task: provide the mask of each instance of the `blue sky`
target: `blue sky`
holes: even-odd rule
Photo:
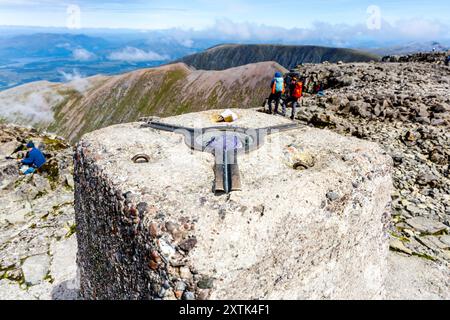
[[[0,25],[65,26],[67,19],[66,9],[69,4],[79,5],[81,12],[81,26],[87,28],[121,28],[144,29],[159,29],[176,27],[201,29],[206,28],[214,24],[216,20],[225,19],[238,23],[262,24],[290,28],[307,28],[312,26],[314,22],[325,22],[333,24],[352,24],[365,23],[368,16],[366,10],[371,5],[376,5],[381,9],[382,19],[390,23],[402,20],[426,20],[450,25],[450,2],[446,0],[425,1],[409,0],[373,0],[369,1],[363,0],[260,0],[254,1],[246,0],[164,0],[130,0],[125,1],[113,0],[101,0],[97,1],[81,0],[62,1],[58,0],[0,0]]]
[[[170,29],[171,35],[187,43],[194,39],[203,38],[234,42],[274,42],[290,44],[318,44],[355,47],[392,45],[409,42],[439,41],[450,45],[450,0],[423,1],[413,0],[239,0],[99,0],[0,0],[0,25],[20,26],[63,27],[74,24],[74,6],[80,13],[75,25],[85,31],[94,28],[133,29],[140,31]]]

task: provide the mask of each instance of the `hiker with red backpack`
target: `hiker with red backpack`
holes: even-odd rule
[[[289,84],[289,95],[285,102],[283,106],[283,114],[286,115],[286,105],[290,103],[292,104],[292,109],[291,120],[294,120],[295,116],[296,106],[299,105],[299,101],[301,98],[303,94],[303,84],[298,77],[299,76],[292,76],[292,77]]]
[[[269,109],[269,113],[272,114],[272,101],[276,103],[275,107],[274,112],[276,115],[278,113],[278,109],[282,99],[282,95],[284,94],[285,90],[285,88],[283,76],[280,72],[276,72],[274,78],[271,83],[271,90],[272,88],[271,94],[268,100]]]

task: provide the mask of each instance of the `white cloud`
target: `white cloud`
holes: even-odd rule
[[[194,41],[190,39],[183,39],[185,40],[180,40],[179,43],[183,46],[188,48],[192,48],[194,44]]]
[[[96,55],[93,53],[85,49],[81,48],[76,48],[78,49],[73,50],[73,58],[77,60],[83,61],[87,61],[92,60],[96,58]]]
[[[415,41],[428,41],[433,40],[450,42],[450,27],[438,21],[422,19],[399,20],[394,22],[382,21],[380,29],[369,29],[366,23],[354,24],[333,24],[325,22],[317,22],[308,28],[287,28],[244,22],[237,22],[227,19],[217,19],[214,24],[204,30],[187,30],[173,29],[169,31],[169,35],[174,34],[179,38],[192,39],[213,39],[225,42],[246,42],[292,44],[310,44],[336,46],[361,47],[373,45],[379,45]]]
[[[26,124],[49,123],[53,121],[53,116],[52,107],[63,99],[62,97],[56,93],[41,87],[35,88],[31,87],[28,91],[25,86],[4,91],[0,93],[0,115],[9,121],[20,124]]]
[[[114,60],[134,62],[151,61],[161,61],[170,60],[170,57],[166,55],[161,55],[155,52],[151,51],[145,51],[137,48],[131,47],[127,47],[121,50],[111,53],[108,57],[109,60]]]
[[[54,87],[44,82],[37,82],[17,87],[0,92],[0,116],[11,122],[26,125],[48,123],[54,121],[53,112],[53,107],[63,101],[64,97],[60,95]],[[87,78],[83,78],[76,69],[72,73],[60,72],[66,82],[66,86],[74,89],[82,93],[90,87],[90,82]]]
[[[85,92],[89,87],[91,83],[87,79],[82,77],[82,76],[77,70],[73,70],[73,73],[67,73],[63,71],[59,71],[59,72],[63,77],[70,87],[76,90],[81,93]]]
[[[449,30],[448,26],[436,21],[432,21],[420,19],[412,19],[408,20],[401,20],[396,23],[396,27],[397,27],[400,33],[407,37],[417,37],[423,39],[433,39],[439,37],[443,35],[449,35]]]

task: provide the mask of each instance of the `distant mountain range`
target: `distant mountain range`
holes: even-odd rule
[[[346,62],[378,60],[379,56],[410,53],[421,51],[431,51],[435,46],[437,50],[444,50],[447,46],[432,42],[421,44],[417,43],[385,48],[366,49],[374,44],[361,44],[367,48],[355,50],[340,48],[313,46],[262,44],[255,42],[251,44],[219,45],[225,41],[208,34],[198,34],[195,38],[191,33],[174,30],[155,30],[151,31],[100,29],[72,30],[61,28],[10,27],[0,26],[0,91],[27,83],[44,80],[54,82],[66,82],[73,79],[99,75],[115,75],[144,68],[154,67],[174,61],[183,62],[198,69],[213,70],[222,70],[232,67],[263,61],[276,61],[289,69],[300,63],[319,63],[325,61],[335,62],[340,61]]]
[[[321,63],[325,61],[334,62],[363,62],[376,61],[380,60],[380,56],[375,54],[351,49],[333,48],[314,46],[261,45],[243,45],[229,44],[214,47],[202,52],[187,56],[178,61],[202,70],[222,70],[238,66],[265,61],[275,61],[286,68],[291,69],[302,63]]]
[[[98,75],[114,75],[144,68],[154,67],[174,61],[184,62],[198,69],[217,70],[263,61],[276,61],[289,69],[303,62],[322,62],[326,60],[333,62],[341,60],[345,62],[377,60],[378,56],[354,50],[311,46],[246,45],[221,45],[202,52],[213,45],[217,45],[218,40],[202,39],[193,40],[168,36],[164,34],[152,33],[133,34],[119,33],[89,34],[63,33],[29,33],[33,30],[15,30],[25,34],[6,33],[0,36],[0,91],[27,83],[44,80],[54,82],[66,82],[73,79]]]
[[[394,55],[405,55],[412,54],[420,52],[431,52],[434,50],[440,52],[444,52],[450,50],[450,46],[439,43],[440,42],[431,41],[423,43],[418,42],[414,42],[402,45],[389,47],[385,48],[367,49],[370,52],[379,55],[383,56]]]
[[[250,108],[260,106],[269,93],[269,83],[276,71],[288,71],[274,62],[263,62],[220,71],[207,71],[193,70],[183,63],[178,63],[150,69],[143,69],[115,76],[97,76],[60,84],[43,81],[24,85],[0,92],[0,117],[9,122],[40,127],[59,134],[74,142],[83,134],[113,124],[135,121],[144,116],[165,116],[176,115],[188,112],[222,108]]]

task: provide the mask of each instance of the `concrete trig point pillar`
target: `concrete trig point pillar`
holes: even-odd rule
[[[78,145],[75,157],[76,213],[79,246],[78,261],[81,273],[81,292],[86,299],[359,299],[382,298],[388,250],[388,239],[386,235],[391,189],[391,161],[377,145],[353,138],[346,138],[330,132],[306,127],[271,135],[258,150],[240,155],[241,191],[218,195],[212,192],[214,179],[214,155],[193,150],[187,146],[182,135],[150,128],[143,128],[141,123],[114,126],[86,135]],[[240,117],[235,126],[253,129],[292,123],[281,117],[275,117],[249,110],[235,110]],[[218,112],[207,111],[160,120],[167,124],[189,127],[211,127],[211,115]],[[137,154],[149,154],[149,162],[133,163],[130,159]]]

